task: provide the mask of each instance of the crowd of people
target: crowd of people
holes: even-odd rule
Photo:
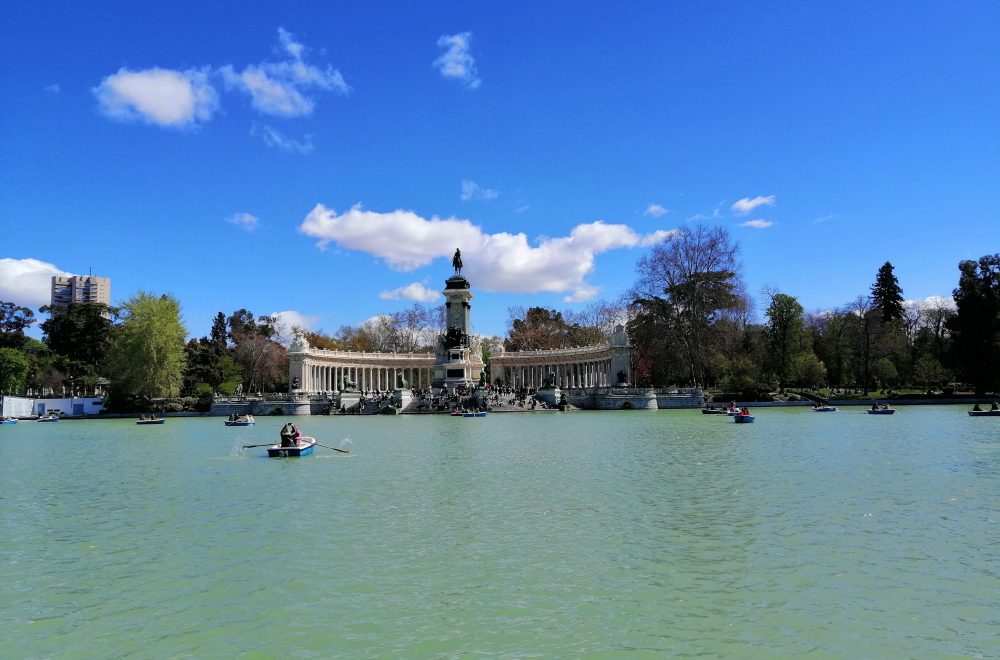
[[[530,411],[542,409],[554,409],[560,406],[536,398],[537,391],[533,388],[516,388],[506,384],[499,383],[477,389],[461,385],[450,388],[435,388],[428,386],[412,389],[413,400],[407,412],[426,413],[451,413],[484,412],[502,410],[515,410]],[[350,406],[343,402],[338,409],[334,410],[334,414],[373,414],[381,412],[387,407],[400,408],[400,402],[396,401],[392,391],[362,391],[358,402]]]

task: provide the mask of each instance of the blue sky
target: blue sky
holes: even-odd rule
[[[191,335],[207,334],[213,314],[245,307],[258,314],[281,312],[326,332],[433,297],[450,273],[450,254],[460,245],[476,295],[472,314],[476,332],[502,335],[510,305],[573,308],[621,295],[635,281],[635,263],[649,245],[697,222],[725,226],[741,246],[745,277],[754,295],[767,285],[797,297],[808,311],[838,307],[868,292],[880,265],[891,260],[907,299],[949,295],[957,281],[957,262],[1000,250],[1000,2],[539,3],[514,7],[482,3],[273,3],[64,3],[5,2],[0,77],[7,107],[0,116],[0,298],[36,307],[47,302],[48,280],[56,272],[110,276],[114,303],[140,290],[177,295]]]

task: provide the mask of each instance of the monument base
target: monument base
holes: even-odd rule
[[[408,388],[398,388],[393,391],[393,400],[398,409],[405,409],[411,402],[413,398],[412,390]]]
[[[562,390],[558,387],[542,387],[537,390],[535,397],[538,401],[543,401],[549,405],[556,406],[559,404],[562,397]]]
[[[335,406],[331,412],[335,414],[343,410],[350,412],[355,409],[360,409],[361,392],[355,391],[346,391],[339,393],[334,400]]]

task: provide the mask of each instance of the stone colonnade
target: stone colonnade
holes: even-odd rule
[[[514,387],[538,388],[544,385],[546,379],[550,374],[554,375],[554,385],[561,388],[575,388],[606,387],[616,384],[616,375],[612,369],[612,349],[608,346],[551,350],[508,352],[493,357],[491,371],[493,379],[499,377]]]
[[[395,389],[401,375],[411,388],[426,387],[432,384],[435,359],[433,354],[363,353],[347,351],[335,351],[310,348],[294,354],[289,353],[291,377],[299,377],[299,389],[316,392],[327,392],[342,391],[348,381],[353,382],[358,389],[365,391],[386,391]]]

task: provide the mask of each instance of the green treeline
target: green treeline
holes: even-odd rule
[[[0,394],[34,394],[51,393],[82,396],[104,391],[108,393],[107,409],[114,411],[165,410],[208,410],[214,393],[233,394],[241,387],[248,392],[287,390],[288,359],[284,347],[278,342],[276,318],[256,315],[243,308],[227,316],[220,312],[214,320],[210,336],[185,342],[187,333],[181,319],[181,304],[174,296],[139,292],[117,308],[95,303],[72,303],[62,308],[41,308],[51,317],[40,325],[43,333],[42,342],[26,336],[23,332],[36,321],[32,309],[0,301]]]
[[[746,292],[738,262],[739,249],[723,228],[696,227],[682,230],[670,241],[654,246],[638,263],[638,279],[627,312],[629,334],[633,344],[634,377],[639,385],[698,384],[750,397],[787,388],[841,387],[867,391],[903,387],[929,389],[957,381],[971,385],[978,394],[997,390],[1000,380],[1000,253],[959,263],[959,281],[951,299],[905,306],[903,291],[888,261],[875,274],[870,290],[836,309],[807,314],[794,296],[775,290],[763,291],[762,322],[754,322],[754,300]]]
[[[506,338],[480,338],[485,359],[499,351],[554,349],[602,343],[618,323],[625,326],[632,344],[633,380],[639,386],[700,385],[750,397],[788,389],[827,387],[862,390],[943,387],[952,382],[968,383],[979,395],[1000,389],[1000,253],[958,263],[958,281],[951,298],[904,306],[903,290],[888,261],[875,272],[870,289],[836,309],[807,313],[792,294],[768,288],[756,300],[746,290],[739,262],[739,247],[724,228],[695,227],[678,230],[671,239],[653,247],[637,262],[637,279],[627,296],[616,302],[598,302],[576,313],[536,307],[510,309]],[[215,315],[209,336],[187,340],[179,301],[173,296],[139,292],[117,307],[81,302],[48,311],[41,342],[24,334],[37,321],[31,308],[0,301],[0,394],[89,394],[106,390],[109,410],[207,410],[213,395],[288,391],[288,356],[279,338],[278,320],[242,309]],[[443,307],[415,306],[356,326],[344,326],[331,336],[319,331],[302,331],[313,348],[377,352],[432,352],[444,323]]]

